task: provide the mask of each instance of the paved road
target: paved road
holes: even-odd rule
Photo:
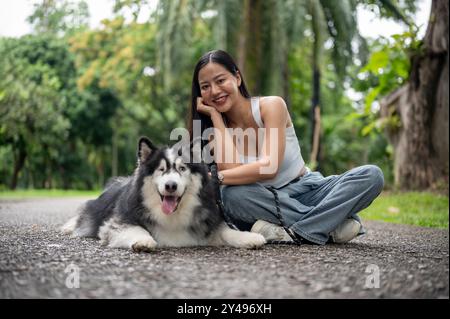
[[[0,201],[0,298],[341,298],[449,298],[449,245],[448,231],[376,222],[365,222],[368,234],[344,245],[310,246],[270,245],[258,250],[207,247],[201,248],[162,249],[152,254],[137,254],[130,251],[100,247],[98,240],[70,238],[58,232],[58,227],[74,214],[77,206],[86,199],[37,199],[39,200]]]

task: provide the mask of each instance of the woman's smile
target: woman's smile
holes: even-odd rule
[[[213,99],[213,103],[218,106],[223,106],[227,100],[228,96],[229,95],[220,95],[222,96],[217,97],[219,98]]]

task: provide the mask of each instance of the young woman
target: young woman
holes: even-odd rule
[[[381,192],[384,183],[383,172],[375,165],[366,165],[352,169],[342,174],[324,177],[318,172],[311,172],[305,165],[293,125],[284,100],[279,97],[251,97],[245,85],[242,74],[230,55],[223,51],[215,50],[202,56],[195,67],[192,84],[192,98],[188,125],[192,140],[194,120],[201,120],[201,132],[209,128],[214,128],[214,135],[209,145],[214,144],[214,156],[219,172],[219,181],[224,185],[221,189],[227,217],[241,230],[250,230],[261,234],[269,241],[291,241],[324,244],[328,242],[345,243],[365,232],[356,213],[369,206]],[[230,129],[248,132],[263,132],[242,137],[233,134]],[[226,160],[229,154],[239,154],[233,161]]]

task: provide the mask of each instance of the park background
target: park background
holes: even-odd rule
[[[0,199],[15,197],[96,195],[111,176],[131,174],[135,166],[136,142],[139,136],[147,135],[160,144],[169,143],[169,132],[176,127],[184,127],[189,103],[193,68],[200,55],[212,49],[224,49],[232,54],[242,70],[252,95],[280,95],[286,100],[307,165],[327,175],[341,173],[353,167],[369,163],[378,165],[384,171],[386,183],[384,193],[361,216],[365,218],[436,227],[448,227],[448,1],[388,0],[178,0],[167,1],[113,0],[108,2],[111,13],[93,26],[89,14],[96,1],[28,1],[27,34],[5,35],[3,21],[0,42]],[[374,18],[373,28],[382,27],[387,20],[399,33],[364,35],[361,19]],[[1,0],[2,15],[13,15],[12,1]],[[427,19],[422,23],[416,19],[428,9]]]

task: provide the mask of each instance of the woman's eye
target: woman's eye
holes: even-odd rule
[[[202,85],[201,90],[207,90],[208,88],[208,86],[203,86]]]
[[[218,82],[220,84],[224,83],[225,79],[219,79]]]

